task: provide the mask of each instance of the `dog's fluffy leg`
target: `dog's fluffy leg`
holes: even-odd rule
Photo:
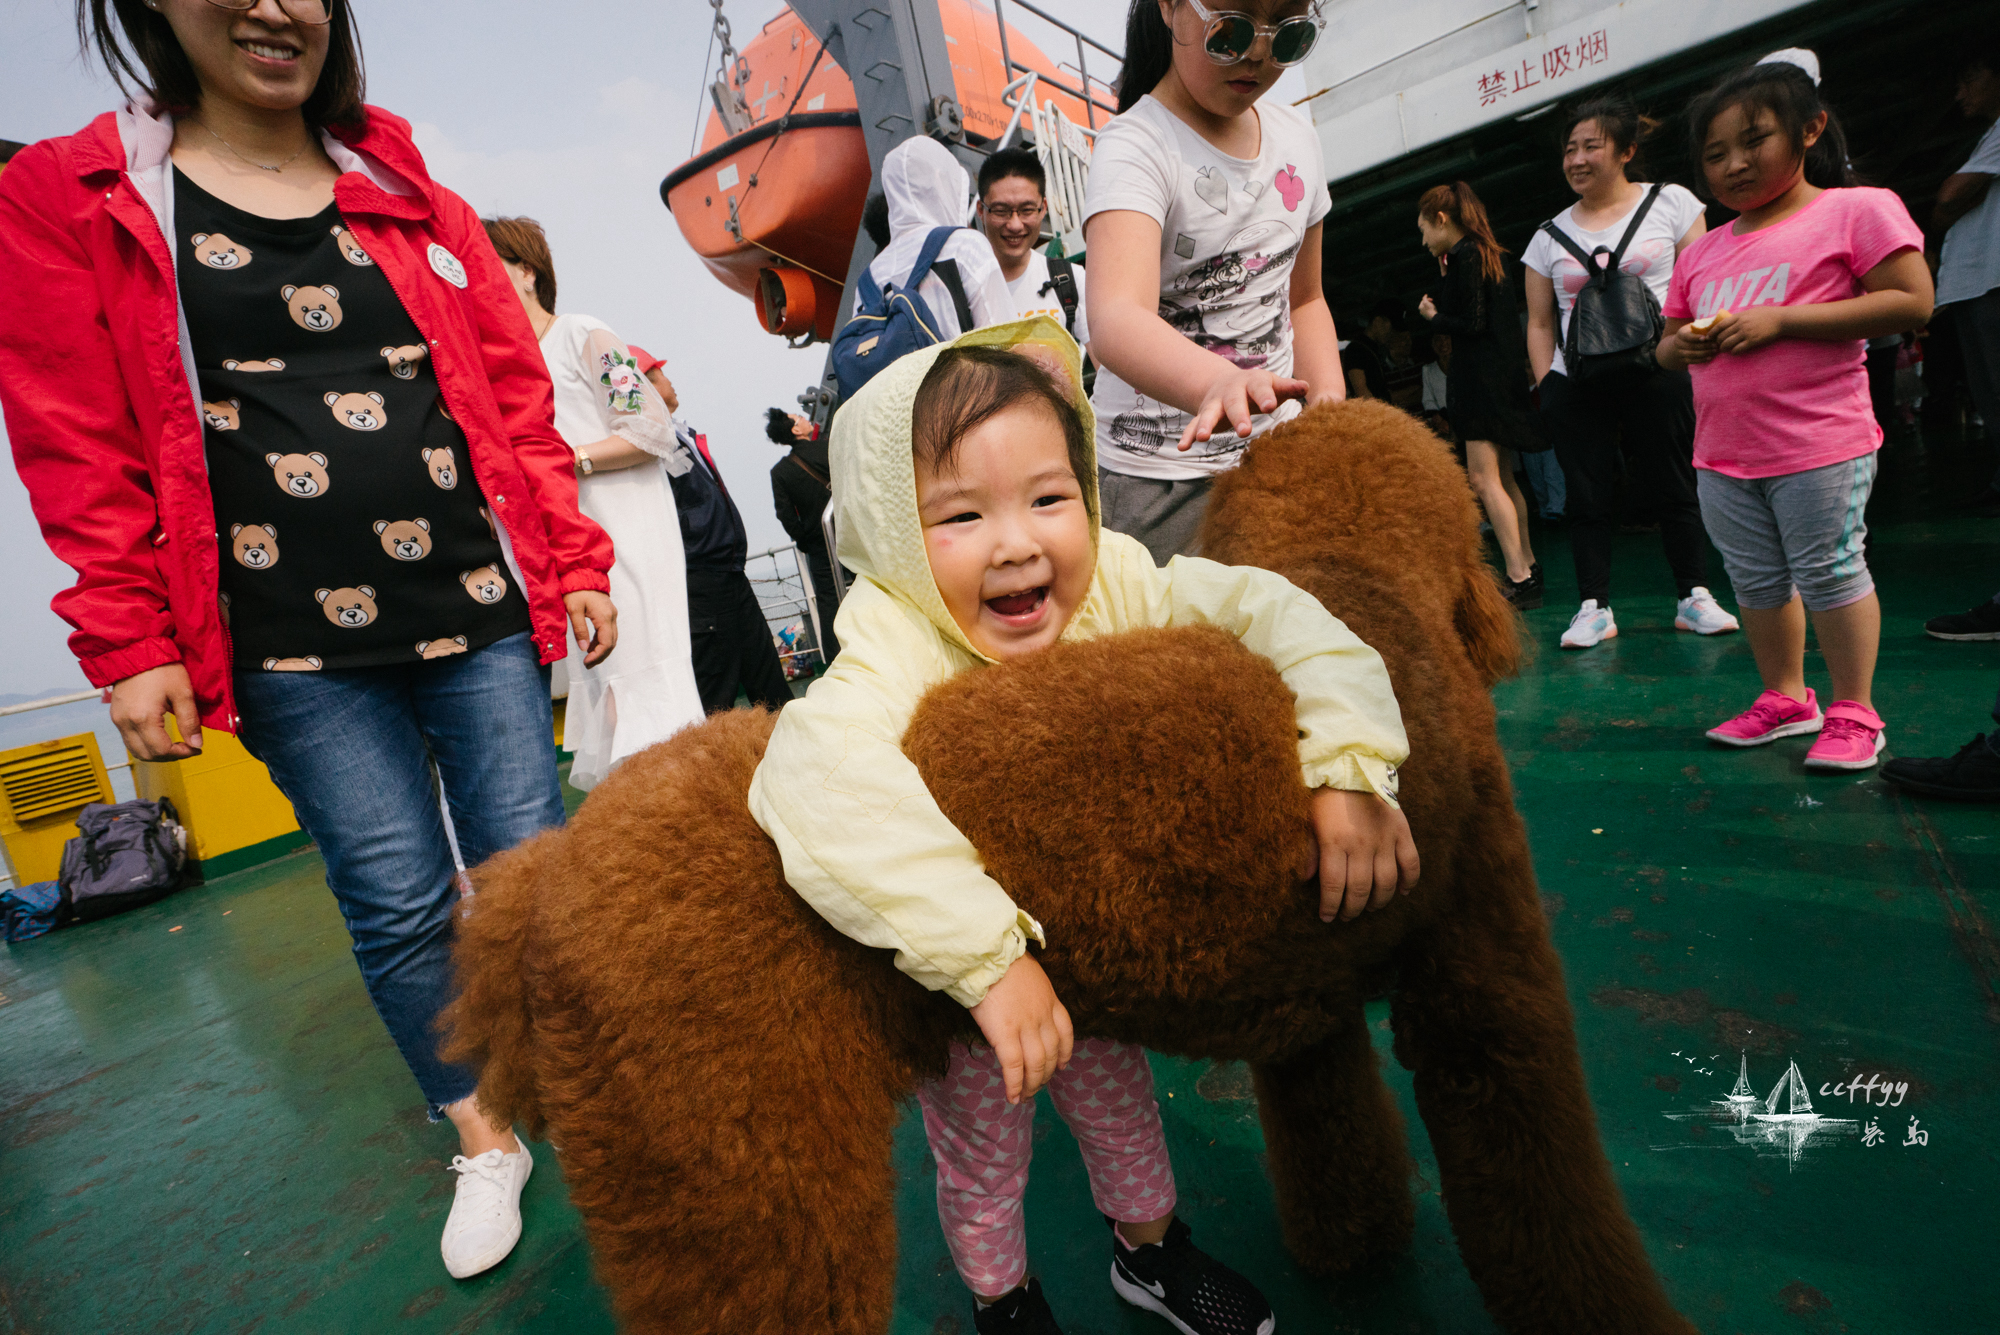
[[[1318,1046],[1284,1062],[1252,1067],[1279,1215],[1289,1249],[1308,1272],[1322,1275],[1343,1272],[1407,1249],[1414,1223],[1406,1129],[1392,1094],[1381,1075],[1362,1012],[1357,1008],[1335,1034]]]
[[[1494,1320],[1506,1331],[1554,1335],[1694,1335],[1695,1328],[1676,1313],[1651,1265],[1604,1154],[1587,1094],[1561,969],[1532,890],[1532,871],[1521,834],[1494,828],[1487,856],[1467,860],[1466,882],[1495,890],[1482,903],[1476,891],[1463,897],[1477,909],[1447,922],[1412,957],[1419,962],[1400,982],[1393,1011],[1397,1057],[1414,1072],[1417,1101],[1439,1162],[1445,1206],[1467,1266]],[[1529,887],[1526,894],[1498,893],[1498,887]]]

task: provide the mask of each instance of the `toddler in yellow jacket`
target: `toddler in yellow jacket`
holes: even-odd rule
[[[1112,1283],[1122,1297],[1203,1335],[1268,1335],[1276,1319],[1249,1281],[1195,1249],[1174,1213],[1174,1185],[1144,1052],[1102,1039],[1074,1040],[1068,1017],[1027,947],[1044,933],[983,870],[972,844],[944,817],[899,743],[925,690],[960,672],[1033,653],[1055,643],[1145,627],[1217,625],[1272,662],[1298,701],[1300,771],[1313,796],[1323,920],[1353,916],[1416,884],[1418,860],[1395,796],[1395,772],[1409,748],[1382,659],[1307,594],[1272,572],[1179,556],[1160,569],[1137,540],[1098,528],[1091,406],[1080,394],[1079,349],[1058,324],[1040,319],[986,328],[903,358],[870,380],[836,418],[831,451],[840,561],[858,577],[837,615],[842,651],[826,675],[781,713],[750,789],[751,812],[779,847],[789,883],[838,930],[868,945],[893,949],[900,970],[969,1007],[987,1044],[954,1046],[947,1075],[918,1092],[938,1170],[939,1210],[957,1268],[978,1299],[978,1331],[1055,1331],[1037,1282],[1027,1282],[1021,1206],[1031,1148],[1032,1096],[1044,1083],[1079,1141],[1098,1207],[1114,1224]]]

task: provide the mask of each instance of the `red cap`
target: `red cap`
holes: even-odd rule
[[[649,374],[653,369],[665,365],[665,359],[655,356],[639,345],[633,344],[628,344],[628,351],[635,359],[642,374]]]

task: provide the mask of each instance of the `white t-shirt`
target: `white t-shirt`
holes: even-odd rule
[[[1704,216],[1705,206],[1690,190],[1670,183],[1664,187],[1640,227],[1620,266],[1622,271],[1642,277],[1662,305],[1666,302],[1679,240]],[[1557,344],[1551,369],[1564,373],[1565,363],[1562,349],[1569,315],[1586,277],[1582,265],[1539,227],[1522,254],[1523,266],[1553,280],[1559,315]],[[1556,226],[1589,254],[1601,245],[1611,250],[1616,248],[1631,217],[1631,210],[1600,230],[1586,231],[1575,223],[1572,209],[1566,209],[1554,219]]]
[[[1293,263],[1308,228],[1320,222],[1331,208],[1318,136],[1304,114],[1275,100],[1259,104],[1261,150],[1254,160],[1223,155],[1149,94],[1099,132],[1093,148],[1085,215],[1120,209],[1142,213],[1160,223],[1160,316],[1203,347],[1237,364],[1287,377],[1293,365],[1290,283]],[[1239,461],[1248,441],[1225,428],[1183,454],[1175,449],[1190,415],[1139,393],[1107,367],[1100,366],[1094,392],[1099,462],[1114,473],[1165,479],[1193,479],[1225,471]],[[1287,400],[1274,414],[1253,416],[1253,436],[1298,413],[1300,404]]]
[[[1943,243],[1936,285],[1936,303],[1942,304],[1976,298],[2000,285],[2000,182],[1995,182],[1977,207],[1961,217],[1948,231]],[[1985,174],[2000,177],[2000,122],[1996,122],[1983,136],[1969,160],[1957,170],[1961,174]]]
[[[1020,319],[1046,316],[1061,324],[1066,321],[1061,303],[1050,284],[1050,272],[1047,258],[1042,251],[1032,250],[1022,275],[1006,283]],[[1072,264],[1071,269],[1076,286],[1077,304],[1073,337],[1080,346],[1088,343],[1084,296],[1086,279],[1083,267]]]

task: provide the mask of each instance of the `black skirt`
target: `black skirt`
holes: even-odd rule
[[[1451,338],[1451,363],[1447,371],[1447,417],[1462,440],[1485,440],[1518,452],[1538,452],[1550,448],[1550,442],[1541,434],[1530,409],[1525,341],[1512,281],[1492,281],[1482,273],[1477,246],[1468,238],[1447,254],[1445,275],[1433,297],[1438,313],[1427,325],[1427,332],[1445,334]]]

